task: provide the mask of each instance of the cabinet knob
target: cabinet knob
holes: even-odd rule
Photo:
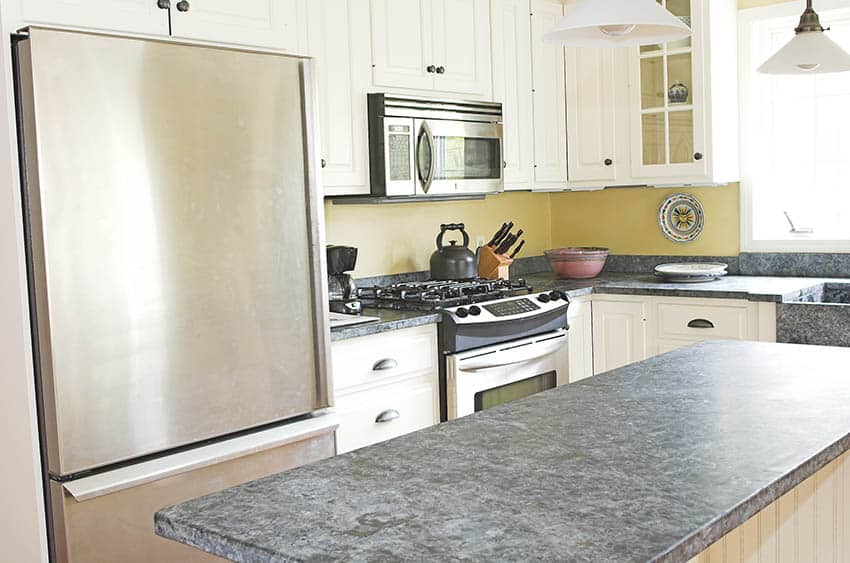
[[[430,66],[426,67],[426,71],[429,73],[435,73],[436,71],[436,67],[433,65],[428,65]]]
[[[188,12],[190,8],[190,3],[186,0],[182,0],[176,4],[176,6],[179,12]]]
[[[698,161],[702,160],[704,157],[705,156],[701,153],[697,152],[694,156],[694,159]]]
[[[447,71],[446,70],[444,66],[440,66],[436,68],[436,73],[439,74],[443,74]]]
[[[400,418],[400,414],[397,410],[391,409],[383,412],[378,415],[375,420],[376,423],[387,423]]]
[[[157,4],[158,8],[165,10],[171,8],[171,1],[169,0],[158,0]]]
[[[604,160],[605,167],[606,166],[612,166],[613,164],[613,160],[609,158],[608,158]]]
[[[327,163],[326,159],[321,159],[321,166],[323,169],[327,167]]]

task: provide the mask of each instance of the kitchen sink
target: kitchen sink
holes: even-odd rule
[[[850,347],[850,283],[826,283],[793,302],[781,303],[777,305],[777,342]]]

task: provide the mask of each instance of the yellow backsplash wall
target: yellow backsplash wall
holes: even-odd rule
[[[435,240],[441,223],[464,222],[471,237],[470,245],[474,247],[477,235],[489,238],[505,221],[512,221],[525,230],[526,243],[521,256],[539,255],[551,246],[551,231],[549,193],[506,193],[479,201],[423,202],[411,204],[355,205],[336,205],[330,202],[325,203],[327,243],[332,244],[352,245],[360,249],[355,275],[359,277],[428,270],[430,257],[436,246]],[[447,235],[445,243],[456,237]]]
[[[590,192],[570,192],[550,195],[552,234],[552,246],[601,246],[610,248],[615,254],[638,254],[732,256],[739,254],[739,187],[737,183],[722,187],[677,189],[639,188],[624,188]],[[676,192],[686,192],[698,198],[705,209],[706,225],[703,234],[694,242],[685,244],[672,242],[665,238],[658,225],[658,212],[663,199]]]

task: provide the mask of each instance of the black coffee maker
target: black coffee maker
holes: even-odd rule
[[[353,278],[350,273],[355,269],[358,252],[358,248],[332,245],[327,247],[328,283],[330,306],[330,311],[339,313],[356,315],[361,313],[362,307],[357,294],[357,289]]]

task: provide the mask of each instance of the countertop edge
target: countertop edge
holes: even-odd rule
[[[693,532],[666,550],[650,559],[648,563],[678,563],[682,561],[689,561],[703,552],[726,535],[737,529],[760,512],[850,450],[850,432],[789,471],[778,479],[731,508],[723,514]]]
[[[255,545],[188,524],[178,524],[163,514],[165,508],[154,513],[154,531],[157,536],[172,541],[194,548],[214,556],[237,562],[250,561],[274,561],[279,560],[279,555],[271,551],[260,548]],[[214,551],[208,548],[212,538],[216,542]],[[195,541],[195,538],[200,538],[204,541]]]

